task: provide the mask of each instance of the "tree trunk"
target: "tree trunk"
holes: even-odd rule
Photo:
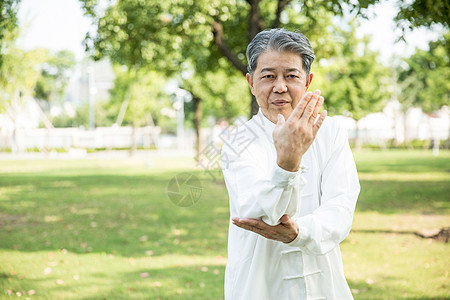
[[[134,120],[131,123],[132,128],[131,139],[130,152],[130,156],[134,156],[134,155],[136,151],[136,124]]]
[[[407,119],[408,113],[408,108],[407,108],[403,111],[404,117],[403,121],[404,123],[404,143],[409,150],[411,148],[409,142],[408,133],[409,135],[408,122],[408,117]]]
[[[259,5],[261,0],[251,0],[253,1],[248,1],[250,5],[250,14],[249,25],[248,42],[250,43],[256,35],[258,33],[261,31],[261,20],[259,12]]]
[[[201,144],[200,125],[202,117],[201,100],[201,99],[197,97],[193,97],[194,105],[194,124],[196,136],[196,162],[200,161]]]
[[[360,135],[359,120],[356,120],[355,125],[355,150],[360,151],[362,147],[362,141]]]
[[[219,49],[232,65],[245,76],[247,72],[247,68],[242,62],[232,51],[224,39],[224,35],[223,28],[222,24],[217,20],[211,24],[215,42]],[[262,0],[247,0],[250,6],[249,30],[248,33],[248,43],[265,27],[261,19],[259,9],[259,5]],[[273,25],[278,25],[281,13],[289,1],[284,0],[280,0],[278,4],[276,18]],[[257,114],[259,107],[254,96],[251,94],[250,111],[250,117]]]
[[[258,33],[262,30],[261,23],[261,21],[259,11],[259,6],[260,0],[252,0],[254,1],[249,1],[250,7],[249,31],[248,38],[248,43],[250,43],[256,35]],[[257,104],[255,96],[253,96],[250,92],[251,96],[250,109],[250,114],[249,118],[253,117],[252,116],[257,114],[259,109],[259,105]],[[281,10],[280,13],[281,15]]]

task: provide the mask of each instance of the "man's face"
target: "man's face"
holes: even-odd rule
[[[246,77],[252,93],[255,97],[264,115],[273,123],[277,123],[278,114],[282,114],[286,120],[297,104],[302,98],[307,91],[314,75],[309,73],[308,79],[302,67],[302,57],[292,52],[281,52],[272,50],[262,53],[257,60],[257,67],[253,75],[253,79],[248,73]]]

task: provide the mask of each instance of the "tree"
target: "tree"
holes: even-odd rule
[[[221,70],[228,74],[244,74],[247,72],[245,54],[246,46],[258,32],[266,28],[279,27],[303,31],[310,39],[317,56],[331,56],[335,51],[331,33],[327,29],[333,16],[348,10],[360,12],[379,0],[367,0],[356,3],[351,0],[315,1],[296,1],[284,0],[272,1],[250,0],[209,0],[187,1],[182,0],[166,1],[149,0],[107,1],[110,5],[102,10],[98,0],[80,0],[87,15],[91,16],[97,28],[96,36],[86,35],[86,49],[97,59],[107,56],[113,61],[126,66],[130,69],[148,69],[157,70],[171,76],[187,69],[193,70],[196,76],[203,77]],[[194,108],[200,110],[203,99],[195,96],[192,83],[180,76],[181,85],[194,95]],[[258,107],[255,100],[252,96],[248,112],[252,115],[257,113]],[[196,84],[205,85],[199,89],[206,91],[214,91],[209,81],[197,81]],[[196,110],[195,118],[202,118],[202,114]],[[195,119],[194,125],[199,127],[200,121]]]
[[[370,113],[381,111],[385,104],[388,96],[387,91],[387,85],[389,73],[388,69],[377,62],[377,53],[368,49],[368,42],[367,38],[363,39],[356,38],[355,33],[356,24],[351,21],[349,30],[335,28],[336,39],[341,41],[340,45],[339,52],[336,56],[319,62],[316,75],[317,80],[312,82],[312,90],[316,88],[325,87],[323,94],[325,101],[324,105],[331,114],[342,114],[351,116],[356,122],[356,132],[355,143],[357,148],[361,148],[361,140],[359,134],[358,121]]]
[[[411,29],[422,26],[426,27],[430,27],[438,23],[448,29],[450,26],[450,2],[447,0],[415,0],[413,1],[399,1],[399,11],[395,19],[397,23],[402,29],[404,32],[407,28]]]
[[[246,46],[258,32],[267,28],[284,27],[289,29],[300,30],[309,37],[316,52],[317,56],[328,56],[334,53],[333,45],[327,27],[330,23],[331,17],[337,14],[342,14],[346,8],[355,11],[360,12],[370,4],[378,1],[370,0],[357,2],[351,1],[292,1],[288,0],[270,1],[253,0],[241,1],[232,0],[212,1],[196,1],[194,5],[186,6],[184,1],[172,1],[171,11],[178,12],[172,23],[176,33],[181,37],[181,41],[186,41],[179,47],[192,58],[197,69],[214,68],[219,57],[225,57],[231,66],[243,75],[247,72],[245,57]],[[251,107],[251,115],[257,114],[258,109],[255,98],[252,96]],[[325,47],[315,47],[320,45]]]
[[[450,78],[450,51],[448,50],[450,46],[450,32],[436,41],[429,42],[429,51],[418,50],[408,58],[404,59],[405,65],[399,67],[399,80],[402,90],[400,101],[409,105],[420,107],[424,112],[429,113],[438,110],[444,105],[450,104],[450,83],[448,79]]]
[[[400,102],[405,110],[412,106],[419,107],[426,113],[431,113],[440,109],[445,105],[449,105],[450,101],[450,83],[448,79],[450,76],[450,32],[447,32],[444,36],[437,40],[429,43],[429,51],[418,50],[408,58],[404,59],[405,64],[400,66],[397,71],[399,75],[398,79],[401,92],[398,97]]]
[[[243,74],[247,73],[245,59],[245,50],[248,43],[261,30],[272,27],[286,27],[292,29],[299,29],[309,36],[314,46],[320,45],[325,47],[315,47],[319,56],[326,56],[333,53],[332,45],[327,45],[329,35],[326,29],[333,14],[343,14],[345,9],[360,12],[378,0],[368,0],[356,2],[349,0],[317,1],[294,1],[286,0],[272,1],[250,0],[232,0],[166,1],[117,1],[100,14],[99,2],[95,0],[80,0],[87,14],[94,18],[94,22],[97,26],[97,36],[87,36],[87,48],[96,57],[110,56],[112,60],[128,66],[142,67],[149,64],[157,70],[174,71],[184,61],[191,61],[197,73],[201,73],[219,68],[217,61],[220,57],[224,57],[232,68]],[[251,114],[257,113],[257,105],[253,98],[251,108]]]
[[[120,66],[116,64],[113,69],[116,75],[114,86],[110,91],[111,99],[105,106],[110,118],[119,126],[123,123],[129,125],[133,128],[131,153],[133,153],[136,147],[135,142],[135,133],[136,127],[144,125],[153,126],[158,124],[160,120],[165,117],[161,114],[161,108],[170,105],[169,97],[163,89],[167,81],[161,74],[154,71],[146,71],[133,69],[129,70],[126,66]]]
[[[13,140],[13,151],[20,151],[20,145],[17,145],[17,132],[18,128],[17,121],[17,117],[22,110],[26,97],[33,95],[33,90],[40,75],[36,67],[36,66],[40,64],[45,51],[41,49],[26,51],[10,46],[7,51],[3,56],[4,60],[0,68],[2,76],[0,76],[0,112],[6,112],[6,114],[12,121],[14,125]]]
[[[18,32],[17,30],[17,12],[20,0],[0,0],[0,70],[4,59],[4,55],[6,52],[8,47],[14,42]],[[4,74],[0,73],[0,77]]]
[[[201,148],[200,139],[200,125],[203,115],[212,116],[218,119],[230,122],[238,115],[245,115],[247,112],[245,102],[248,96],[247,89],[247,84],[237,72],[226,73],[224,70],[218,70],[214,72],[210,71],[201,76],[194,74],[190,79],[184,79],[181,83],[182,87],[191,93],[193,100],[191,104],[184,107],[187,112],[187,119],[193,120],[196,136],[197,161],[201,160],[200,156]]]
[[[50,105],[55,101],[61,101],[71,76],[71,71],[75,63],[75,57],[73,53],[66,50],[57,52],[53,55],[48,52],[44,55],[48,58],[40,65],[41,75],[34,88],[34,94],[37,99],[45,101]]]

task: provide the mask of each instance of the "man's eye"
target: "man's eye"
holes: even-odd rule
[[[297,75],[291,74],[286,77],[290,78],[299,78]]]
[[[272,75],[264,75],[263,78],[274,78],[274,76]]]

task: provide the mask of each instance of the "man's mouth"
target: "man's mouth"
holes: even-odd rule
[[[273,101],[270,103],[276,106],[283,106],[289,103],[288,101],[284,100],[277,100]]]

